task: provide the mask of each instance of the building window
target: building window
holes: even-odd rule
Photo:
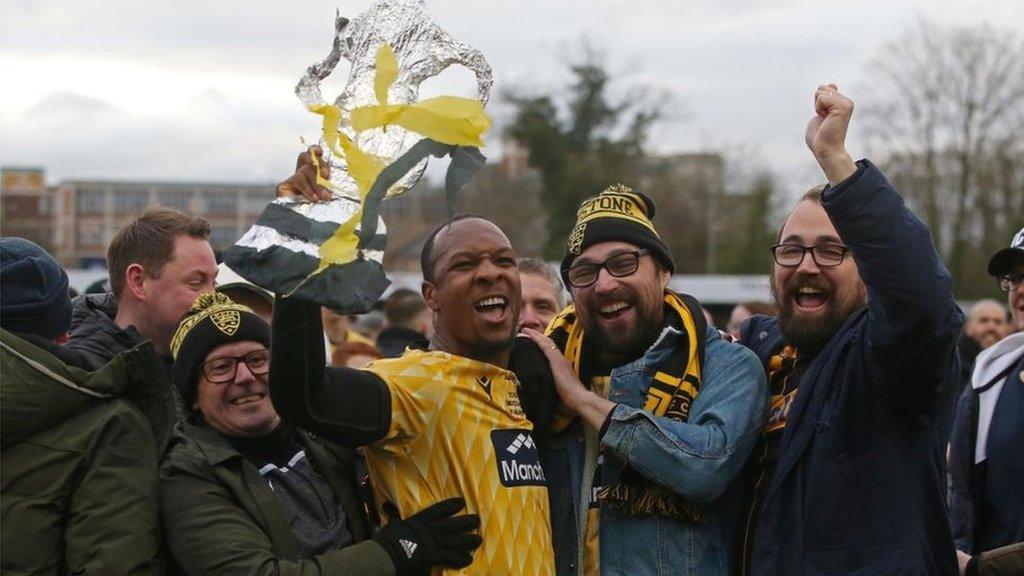
[[[83,189],[78,191],[76,201],[78,213],[102,213],[104,210],[104,205],[105,195],[103,190],[91,189]]]
[[[189,204],[191,196],[191,192],[187,191],[160,191],[158,194],[158,204],[164,207],[170,208],[184,212],[189,212]]]
[[[147,191],[136,189],[128,189],[126,190],[116,190],[114,198],[114,210],[118,213],[133,213],[141,211],[148,205],[149,195]]]
[[[273,190],[265,191],[251,191],[245,194],[242,209],[243,213],[249,215],[261,213],[272,200],[274,199],[275,195]]]
[[[102,224],[96,223],[83,223],[79,230],[78,245],[85,247],[101,247],[105,245],[105,241]]]
[[[237,209],[237,193],[234,191],[214,191],[210,190],[205,198],[206,206],[207,213],[235,213]]]
[[[215,249],[220,250],[226,249],[235,243],[239,236],[236,229],[232,227],[214,226],[211,230],[211,243]]]

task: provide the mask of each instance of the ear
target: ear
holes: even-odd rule
[[[430,282],[424,281],[421,286],[421,294],[428,307],[431,311],[436,312],[439,310],[440,305],[436,298],[436,288],[434,284]]]
[[[660,267],[658,271],[659,281],[660,286],[663,291],[667,289],[669,282],[671,278],[671,274],[666,268]]]
[[[132,263],[125,269],[125,282],[124,291],[131,294],[134,299],[142,301],[146,301],[148,296],[148,291],[145,282],[148,277],[143,266],[137,263]]]

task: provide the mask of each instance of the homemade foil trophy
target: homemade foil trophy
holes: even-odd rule
[[[311,203],[299,198],[279,198],[270,203],[252,227],[224,254],[226,263],[246,279],[273,292],[312,301],[349,314],[368,311],[389,284],[382,266],[386,238],[385,225],[379,214],[382,201],[410,190],[422,175],[430,156],[450,158],[445,185],[448,201],[484,164],[482,135],[491,125],[484,111],[492,83],[491,68],[479,51],[454,39],[433,21],[422,0],[380,0],[352,21],[337,15],[332,52],[321,62],[311,65],[296,87],[296,94],[309,110],[322,116],[322,144],[331,169],[330,181],[320,177],[320,184],[333,192],[329,202]],[[461,64],[476,74],[477,98],[442,96],[418,101],[418,85],[454,64]],[[352,63],[345,88],[332,105],[324,101],[319,84],[334,71],[341,57]]]

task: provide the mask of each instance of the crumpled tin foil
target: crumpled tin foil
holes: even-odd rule
[[[396,125],[356,132],[349,123],[352,109],[378,104],[374,89],[377,50],[385,43],[390,44],[398,64],[398,76],[388,91],[389,104],[412,104],[418,101],[419,84],[458,63],[476,74],[478,98],[486,104],[493,80],[491,69],[480,51],[454,39],[434,22],[422,0],[380,0],[352,21],[336,15],[333,47],[327,58],[310,66],[296,87],[296,94],[307,108],[325,103],[320,83],[332,73],[343,57],[351,63],[347,83],[333,104],[342,111],[338,128],[363,151],[391,164],[424,137]],[[359,255],[348,263],[334,263],[319,273],[321,246],[339,226],[363,209],[356,181],[348,174],[346,160],[325,152],[325,159],[331,163],[331,182],[334,200],[312,204],[300,198],[280,198],[273,201],[254,224],[224,255],[229,266],[248,280],[271,291],[315,301],[339,311],[354,313],[367,312],[388,285],[382,266],[386,236],[383,220],[377,216],[377,229],[364,235],[361,224],[355,232],[360,239]],[[427,164],[425,158],[387,189],[387,198],[407,191],[419,180]],[[364,219],[374,220],[372,212],[367,212]]]
[[[319,83],[334,71],[342,57],[351,63],[348,79],[344,89],[333,103],[343,111],[339,128],[365,152],[384,158],[390,163],[423,137],[397,126],[367,130],[357,135],[349,123],[350,111],[357,107],[377,104],[374,88],[377,49],[386,42],[391,45],[399,65],[399,76],[389,90],[389,103],[408,104],[418,101],[419,84],[456,64],[463,65],[475,74],[477,82],[477,97],[486,104],[493,81],[491,68],[480,51],[453,38],[435,23],[422,0],[381,0],[351,21],[341,16],[336,17],[334,42],[331,53],[321,62],[311,65],[296,87],[295,93],[307,107],[325,103]],[[355,181],[348,175],[344,158],[331,157],[334,193],[359,199]],[[428,162],[424,161],[389,189],[389,197],[405,192],[419,180]]]

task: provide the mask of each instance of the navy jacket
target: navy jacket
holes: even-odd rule
[[[957,561],[944,507],[944,448],[959,369],[955,349],[963,318],[951,294],[951,280],[932,243],[928,229],[905,206],[899,194],[872,163],[862,160],[856,173],[840,185],[823,193],[823,204],[843,241],[850,248],[868,292],[868,305],[851,316],[806,369],[788,416],[777,462],[769,481],[754,533],[751,567],[753,575],[957,575]],[[783,345],[777,321],[759,315],[746,324],[742,339],[764,362]]]

